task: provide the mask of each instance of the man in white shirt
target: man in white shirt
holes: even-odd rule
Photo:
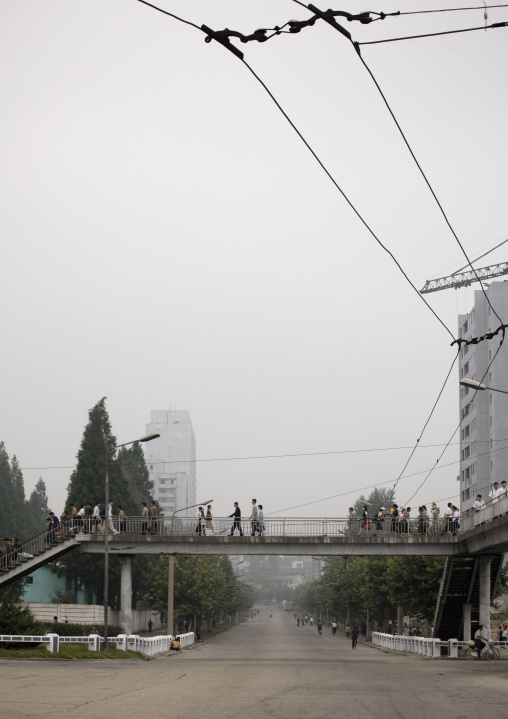
[[[481,493],[476,496],[476,500],[474,504],[473,503],[473,508],[475,511],[479,511],[485,509],[485,502],[482,498],[482,497]]]
[[[506,491],[501,488],[500,488],[497,482],[494,482],[493,487],[489,494],[489,498],[492,503],[495,503],[499,501],[505,492]]]
[[[489,633],[487,628],[480,624],[477,631],[475,632],[474,639],[476,647],[478,654],[478,658],[481,659],[481,653],[487,642],[490,638]]]
[[[99,531],[100,523],[100,506],[99,508],[100,503],[96,501],[96,503],[93,510],[93,514],[91,533],[95,533],[95,531]]]

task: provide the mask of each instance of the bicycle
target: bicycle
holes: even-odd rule
[[[500,659],[500,653],[497,647],[496,648],[490,640],[482,650],[479,657],[476,647],[468,647],[465,652],[465,656],[467,660],[488,660],[488,661]]]

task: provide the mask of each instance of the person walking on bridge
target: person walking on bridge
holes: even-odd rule
[[[259,513],[257,505],[257,500],[252,498],[252,510],[250,520],[251,518],[251,536],[255,536],[258,531],[259,527],[258,522],[259,517]]]
[[[238,502],[234,502],[235,511],[228,517],[234,517],[234,521],[231,529],[230,536],[233,536],[236,529],[238,529],[241,537],[243,533],[241,525],[241,510],[239,507]]]

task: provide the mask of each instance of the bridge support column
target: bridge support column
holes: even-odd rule
[[[132,556],[128,555],[119,556],[121,568],[120,608],[120,624],[123,626],[125,634],[129,635],[133,633],[132,589]]]
[[[491,564],[492,558],[488,556],[479,556],[479,621],[488,632],[490,638],[490,631],[491,627],[490,620],[490,615],[491,599],[490,595],[491,577]]]
[[[472,604],[463,604],[463,641],[469,641],[471,638],[471,618]]]

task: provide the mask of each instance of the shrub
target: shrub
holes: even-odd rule
[[[42,624],[36,620],[34,615],[29,608],[10,598],[4,596],[0,601],[0,634],[13,635],[39,635],[44,634],[44,629]],[[1,643],[1,646],[7,649],[14,649],[26,647],[26,644],[8,642],[10,643]]]
[[[44,629],[43,633],[55,633],[61,636],[88,636],[94,634],[104,635],[104,624],[82,624],[62,622],[45,622],[43,625]],[[123,626],[111,625],[108,624],[108,636],[112,637],[125,633]]]

